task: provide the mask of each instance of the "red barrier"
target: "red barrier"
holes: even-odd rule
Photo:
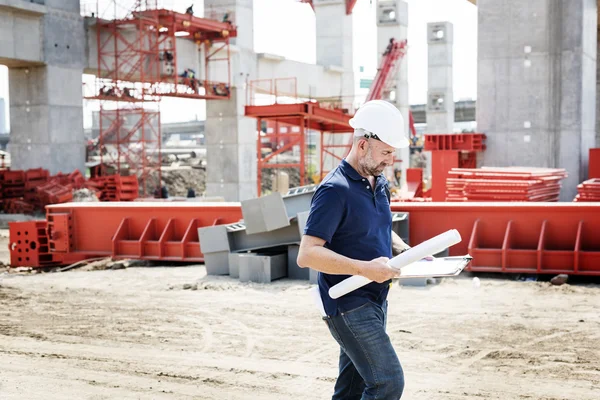
[[[462,242],[450,248],[450,255],[460,255],[469,254],[474,257],[468,269],[474,271],[550,274],[563,273],[578,275],[600,275],[600,203],[472,203],[393,203],[391,209],[395,212],[410,211],[410,240],[412,244],[419,243],[445,231],[451,229],[457,229],[462,237]]]

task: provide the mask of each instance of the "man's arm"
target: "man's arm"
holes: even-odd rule
[[[392,254],[394,257],[411,248],[410,247],[410,246],[405,243],[396,233],[396,232],[392,230],[391,235],[392,233]]]
[[[297,263],[301,268],[309,267],[315,270],[329,274],[336,275],[360,275],[372,280],[380,283],[399,276],[401,271],[393,269],[387,265],[388,257],[380,257],[371,261],[360,261],[349,258],[336,253],[324,247],[325,240],[314,236],[304,235],[302,238],[297,259]]]

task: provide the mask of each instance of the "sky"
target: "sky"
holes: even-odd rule
[[[421,104],[426,102],[427,86],[427,52],[426,27],[428,22],[450,21],[454,28],[454,60],[453,81],[455,101],[476,98],[477,77],[477,8],[466,0],[408,0],[409,7],[408,50],[408,66],[409,100],[411,104]],[[254,0],[254,46],[257,53],[269,53],[281,55],[289,59],[309,63],[316,63],[316,38],[314,13],[310,6],[295,0]],[[358,0],[353,12],[354,46],[354,66],[356,79],[360,78],[358,71],[361,65],[374,76],[378,62],[376,50],[375,0]],[[204,101],[176,99],[166,99],[161,102],[161,122],[166,123],[205,118]],[[0,65],[0,97],[8,98],[7,68]],[[88,104],[83,124],[88,128],[91,123],[91,109],[96,108]],[[197,1],[194,9],[197,14],[202,10],[202,1]],[[175,1],[176,10],[191,1]]]

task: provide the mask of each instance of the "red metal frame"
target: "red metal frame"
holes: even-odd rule
[[[293,168],[298,168],[300,172],[300,185],[304,185],[306,181],[306,155],[305,134],[307,130],[315,130],[321,132],[321,142],[320,169],[323,170],[324,161],[323,157],[327,149],[323,150],[323,136],[325,132],[334,133],[347,133],[352,131],[349,122],[351,116],[339,110],[324,108],[315,102],[297,102],[296,82],[295,78],[281,78],[272,80],[256,80],[248,83],[248,104],[245,108],[245,116],[257,118],[257,186],[259,197],[262,193],[262,174],[264,169]],[[274,163],[270,161],[278,155],[290,150],[298,144],[300,151],[300,158],[298,163]],[[275,133],[263,132],[262,120],[275,122]],[[300,128],[298,132],[294,132],[292,128],[285,134],[279,132],[279,123]],[[263,140],[270,142],[275,141],[275,145],[271,144],[272,153],[263,156]],[[281,86],[287,81],[291,82],[288,90],[282,90]],[[257,105],[261,102],[258,96],[262,94],[267,105]],[[282,145],[277,141],[284,139]],[[290,104],[286,102],[295,102]]]
[[[48,226],[47,231],[49,249],[56,261],[60,261],[62,257],[98,257],[129,258],[153,260],[166,260],[188,262],[203,262],[197,231],[200,227],[238,222],[242,217],[240,203],[157,203],[131,202],[126,203],[71,203],[48,206],[47,211]]]
[[[600,237],[597,233],[600,229],[600,203],[595,203],[443,203],[392,203],[392,212],[410,212],[410,244],[417,244],[449,229],[458,229],[463,241],[449,249],[450,256],[469,254],[474,258],[467,269],[472,271],[549,274],[565,273],[577,275],[600,275]]]
[[[152,111],[137,103],[127,103],[111,110],[100,107],[100,134],[99,141],[100,163],[115,166],[119,174],[123,169],[137,176],[143,195],[152,195],[160,185],[161,179],[161,127],[159,111]],[[126,121],[134,122],[125,127]]]
[[[124,101],[154,100],[156,96],[169,96],[199,99],[230,99],[231,69],[229,39],[237,36],[237,28],[229,21],[223,22],[157,8],[157,2],[152,0],[136,2],[134,8],[123,15],[119,15],[117,0],[112,0],[112,7],[101,9],[98,1],[96,23],[98,54],[98,86],[96,94],[87,98]],[[205,51],[203,78],[199,75],[192,78],[180,76],[177,61],[177,38],[192,40]],[[216,82],[209,80],[209,66],[218,62],[227,62],[227,82]],[[130,93],[124,94],[126,88]],[[168,61],[167,55],[173,58]],[[210,52],[213,44],[215,48]],[[112,92],[106,93],[112,88]]]
[[[384,92],[386,89],[390,87],[390,82],[398,68],[400,62],[405,55],[407,50],[407,39],[400,42],[392,38],[380,62],[379,68],[368,93],[365,101],[369,101],[383,98]]]
[[[409,244],[417,244],[450,229],[457,229],[463,240],[448,250],[451,256],[469,254],[474,257],[467,270],[492,272],[549,274],[566,273],[576,275],[600,275],[600,203],[429,203],[395,202],[391,204],[391,212],[410,212]],[[10,222],[10,240],[11,266],[47,266],[67,264],[88,258],[105,257],[199,262],[203,260],[197,232],[198,227],[238,222],[242,217],[240,203],[71,203],[47,206],[47,221]]]
[[[446,201],[446,183],[449,171],[454,168],[475,168],[477,159],[476,153],[486,149],[484,142],[486,138],[486,134],[476,133],[465,133],[461,134],[425,134],[424,150],[432,152],[432,184],[430,190],[432,201]]]
[[[589,150],[588,173],[588,179],[600,178],[600,148],[593,148]]]

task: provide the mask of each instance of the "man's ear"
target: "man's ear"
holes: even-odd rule
[[[362,138],[360,140],[359,138],[358,145],[359,149],[364,150],[366,150],[367,149],[368,141]]]

